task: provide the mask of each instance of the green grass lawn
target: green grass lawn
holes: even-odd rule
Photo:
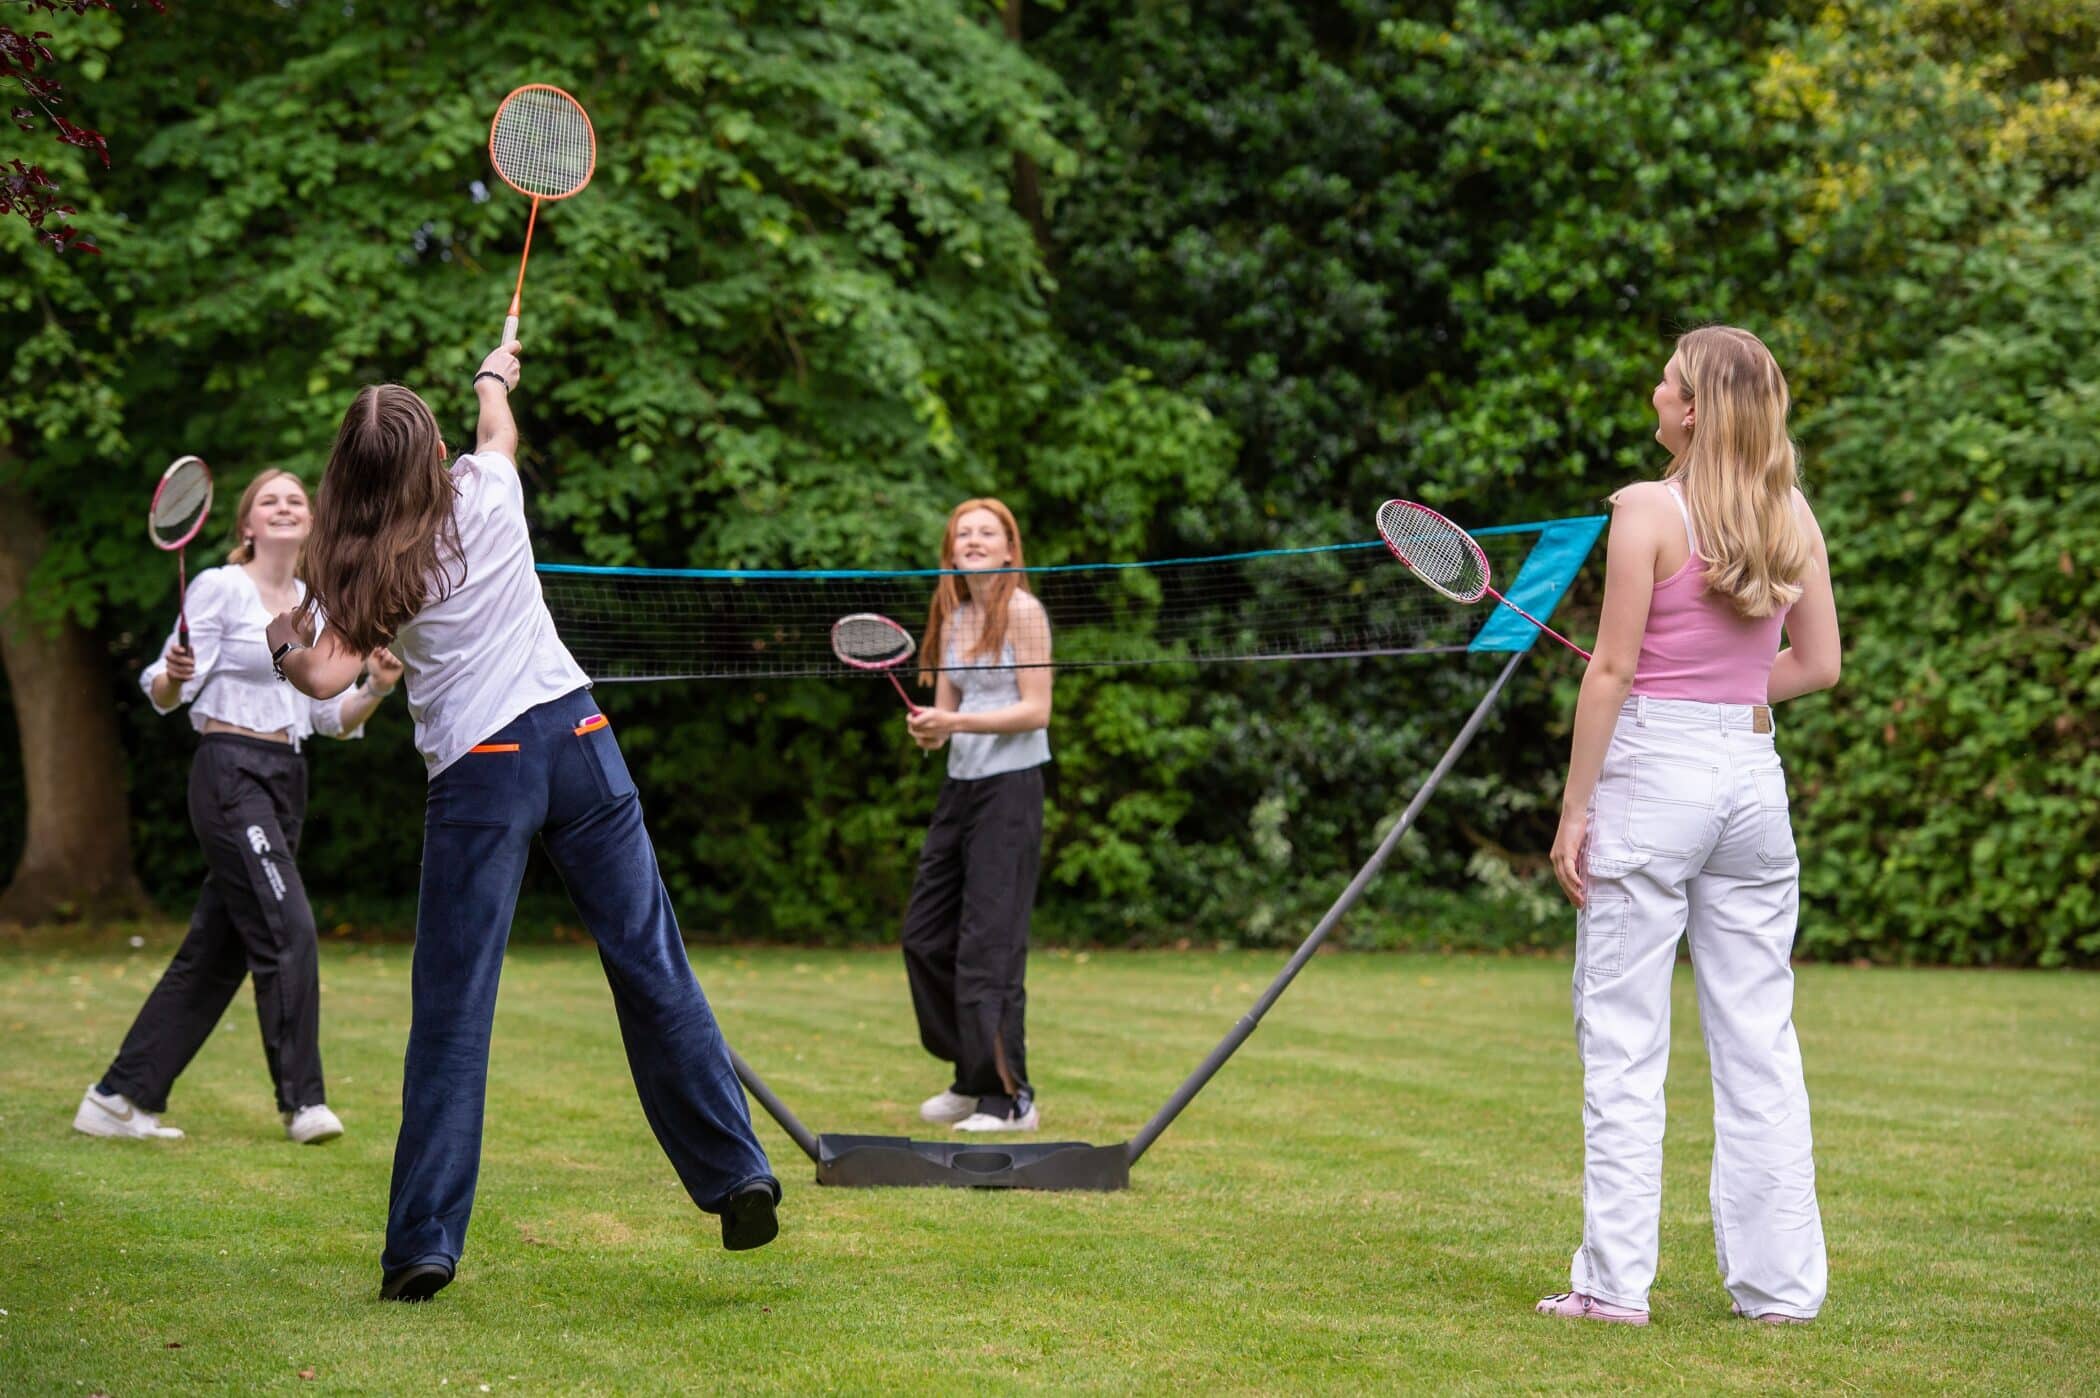
[[[324,950],[324,1041],[332,1099],[350,1133],[332,1146],[296,1148],[281,1138],[245,994],[178,1087],[167,1119],[190,1138],[166,1144],[88,1140],[68,1129],[81,1090],[104,1066],[170,950],[172,929],[154,928],[141,949],[117,935],[0,945],[0,1392],[128,1395],[188,1387],[453,1393],[984,1390],[2067,1391],[2100,1383],[2100,978],[1805,967],[1798,1011],[1814,1106],[1833,1293],[1818,1325],[1769,1329],[1729,1319],[1705,1214],[1710,1098],[1688,971],[1680,967],[1660,1278],[1647,1331],[1552,1322],[1527,1313],[1537,1294],[1562,1288],[1579,1221],[1579,1092],[1564,962],[1346,954],[1317,959],[1231,1065],[1113,1195],[828,1189],[770,1121],[762,1132],[787,1187],[781,1240],[756,1254],[723,1254],[713,1221],[692,1211],[641,1119],[596,957],[581,947],[533,946],[510,956],[497,1021],[480,1198],[460,1278],[430,1306],[375,1301],[407,1009],[408,947],[334,944]],[[1031,1052],[1049,1137],[1119,1142],[1144,1120],[1282,963],[1275,953],[1039,954],[1031,973]],[[699,949],[695,964],[734,1042],[814,1129],[903,1134],[942,1076],[917,1047],[895,954]]]

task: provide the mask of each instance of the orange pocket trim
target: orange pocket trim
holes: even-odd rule
[[[591,716],[573,729],[574,734],[580,736],[609,726],[609,721],[603,714]]]
[[[515,743],[505,744],[491,744],[476,745],[470,749],[470,753],[478,754],[483,753],[514,753],[520,751],[520,745]]]

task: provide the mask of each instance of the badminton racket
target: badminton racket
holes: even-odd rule
[[[177,553],[179,610],[178,633],[180,647],[187,651],[190,642],[186,619],[186,546],[202,530],[213,499],[213,480],[206,462],[193,455],[183,455],[168,466],[154,491],[149,509],[149,535],[157,548]]]
[[[532,201],[517,281],[500,343],[508,344],[517,338],[523,285],[539,204],[561,200],[580,192],[591,180],[595,167],[595,134],[588,116],[578,101],[562,89],[544,84],[527,84],[510,92],[499,107],[490,128],[489,155],[496,172],[503,181]]]
[[[1392,554],[1420,580],[1447,598],[1468,605],[1487,595],[1529,621],[1540,630],[1589,661],[1590,653],[1510,601],[1492,585],[1490,566],[1486,554],[1471,535],[1440,513],[1412,501],[1392,499],[1380,505],[1376,522],[1381,536]]]
[[[835,656],[843,663],[856,669],[881,672],[888,678],[910,712],[915,715],[922,709],[913,702],[896,677],[895,669],[914,655],[917,643],[904,627],[888,617],[872,613],[858,613],[842,617],[831,627],[831,642]]]

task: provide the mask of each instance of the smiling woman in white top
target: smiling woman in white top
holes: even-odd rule
[[[172,631],[161,656],[140,678],[151,703],[164,715],[185,704],[200,738],[190,774],[189,809],[208,867],[187,936],[136,1018],[113,1064],[81,1100],[74,1126],[87,1135],[174,1139],[184,1133],[159,1122],[172,1085],[216,1026],[243,979],[252,975],[264,1052],[287,1135],[296,1142],[315,1143],[341,1136],[343,1126],[327,1106],[318,1041],[319,995],[316,928],[295,861],[307,799],[307,773],[300,745],[314,733],[353,739],[402,673],[399,663],[383,649],[370,656],[366,681],[327,702],[310,700],[276,678],[264,637],[269,618],[306,595],[296,570],[313,520],[305,489],[288,471],[258,474],[243,493],[236,514],[237,543],[227,565],[198,574],[186,594],[191,646],[184,650]]]

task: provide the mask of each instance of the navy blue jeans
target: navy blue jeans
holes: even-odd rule
[[[644,1114],[694,1202],[717,1214],[732,1193],[759,1180],[779,1188],[757,1139],[722,1035],[690,966],[632,781],[611,730],[587,690],[527,710],[430,781],[412,986],[413,1017],[404,1070],[402,1122],[394,1160],[384,1271],[427,1262],[456,1266],[464,1245],[478,1172],[491,1027],[504,951],[531,842],[538,834],[599,948]]]

